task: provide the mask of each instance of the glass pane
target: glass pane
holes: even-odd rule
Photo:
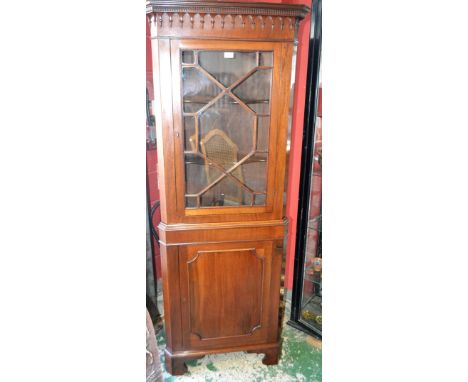
[[[260,55],[260,66],[272,66],[273,64],[273,56],[272,52],[261,52]]]
[[[256,192],[266,192],[266,177],[267,173],[266,164],[266,157],[251,157],[245,164],[241,165],[241,171],[243,178],[244,182],[243,183],[251,189]]]
[[[269,117],[258,117],[258,121],[257,142],[257,151],[264,152],[268,152],[269,135],[270,119]]]
[[[184,112],[192,113],[196,112],[208,103],[214,97],[222,91],[201,72],[197,69],[193,67],[188,68],[183,68],[182,73],[182,86],[183,96]]]
[[[204,189],[211,183],[218,178],[224,174],[221,169],[210,164],[210,162],[206,161],[200,156],[187,154],[186,157],[185,173],[186,179],[186,193],[192,195],[200,193]]]
[[[254,149],[253,144],[254,123],[255,115],[246,108],[239,105],[232,97],[225,95],[200,115],[200,136],[202,137],[214,139],[212,146],[216,142],[220,144],[224,141],[226,146],[231,146],[231,149],[225,147],[225,150],[236,152],[242,157],[246,155]],[[218,151],[214,156],[222,155],[219,148],[212,149]],[[230,155],[226,151],[224,155]]]
[[[184,150],[187,151],[195,151],[195,140],[194,142],[195,134],[195,119],[196,117],[191,116],[188,116],[184,117],[184,128],[185,132],[184,137]]]
[[[258,194],[255,197],[255,201],[254,205],[265,205],[266,203],[266,195]]]
[[[261,69],[263,70],[258,70],[233,90],[233,93],[243,101],[255,112],[259,114],[269,114],[270,110],[270,102],[271,74],[272,69]]]
[[[258,69],[259,61],[272,60],[272,52],[187,51],[182,53],[182,85],[184,109],[184,136],[186,195],[186,208],[195,208],[221,206],[264,205],[266,200],[267,169],[270,117],[270,98],[272,75],[272,69]],[[184,67],[188,63],[194,67]],[[200,205],[196,202],[200,198]]]
[[[244,188],[235,180],[232,177],[226,176],[219,183],[212,187],[209,191],[202,195],[202,207],[223,206],[227,206],[252,205],[252,194]]]
[[[182,63],[187,64],[193,64],[194,62],[194,52],[192,51],[182,51]]]
[[[197,206],[197,198],[195,197],[186,197],[186,204],[187,208],[196,208]]]
[[[199,52],[199,65],[212,75],[225,86],[228,87],[257,66],[257,56],[256,52],[241,52],[207,51]]]

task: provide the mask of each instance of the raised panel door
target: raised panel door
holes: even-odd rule
[[[267,342],[272,328],[278,328],[271,316],[271,312],[278,309],[279,291],[279,273],[272,272],[281,260],[281,256],[276,256],[272,250],[272,242],[258,242],[254,243],[237,243],[209,244],[183,247],[179,247],[179,255],[182,321],[184,346],[194,349],[212,347],[235,346],[239,343]],[[276,300],[271,298],[272,292],[276,294]]]

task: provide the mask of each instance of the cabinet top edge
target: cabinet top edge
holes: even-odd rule
[[[197,0],[186,0],[182,1],[170,0],[148,0],[146,3],[146,14],[156,13],[173,12],[197,13],[233,14],[268,16],[274,16],[295,17],[301,19],[305,17],[310,12],[310,8],[306,5],[290,4],[269,3],[247,2],[236,2],[226,1],[222,2],[214,1],[205,1],[201,2]]]

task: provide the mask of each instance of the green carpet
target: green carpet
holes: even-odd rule
[[[209,355],[201,359],[187,362],[189,372],[182,376],[172,376],[164,370],[164,382],[261,382],[265,381],[282,382],[300,381],[305,382],[322,382],[322,350],[306,342],[307,334],[284,324],[282,334],[283,341],[282,354],[278,365],[270,366],[263,365],[261,361],[263,354],[254,354],[242,352]],[[165,347],[165,334],[162,328],[157,334],[157,340],[160,352],[161,362],[164,369],[164,360],[163,351]],[[284,323],[289,316],[288,303]]]

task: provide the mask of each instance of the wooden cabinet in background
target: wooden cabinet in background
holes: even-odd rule
[[[167,370],[173,374],[181,374],[186,370],[184,361],[213,353],[240,351],[265,353],[264,364],[277,364],[280,351],[280,294],[284,239],[286,222],[283,217],[283,198],[292,54],[299,22],[309,10],[306,6],[262,3],[179,1],[147,1],[147,13],[151,29],[155,98],[153,107],[157,128],[159,186],[161,195],[161,223],[159,227],[163,274],[164,314],[167,343],[165,354]]]

